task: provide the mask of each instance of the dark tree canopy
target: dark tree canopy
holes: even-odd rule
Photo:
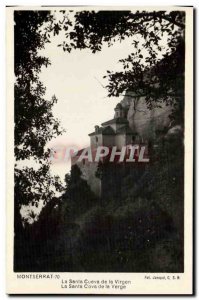
[[[69,213],[70,219],[72,216],[72,219],[88,210],[91,207],[97,203],[97,198],[93,192],[91,190],[86,180],[85,180],[81,177],[82,173],[78,166],[74,165],[75,166],[72,166],[70,174],[66,174],[65,178],[66,186],[66,190],[64,194],[63,195],[63,199],[66,203],[67,207],[67,212]]]
[[[59,126],[59,121],[53,117],[52,108],[57,101],[56,97],[54,96],[49,100],[45,99],[45,88],[39,78],[39,74],[43,66],[47,67],[50,63],[49,59],[38,54],[38,51],[44,47],[45,43],[49,41],[46,33],[47,29],[40,29],[43,24],[49,23],[53,20],[49,12],[43,11],[38,12],[32,11],[16,11],[14,15],[15,21],[15,74],[16,78],[15,89],[15,155],[17,160],[22,160],[31,158],[38,159],[45,159],[47,155],[44,148],[47,142],[61,133]]]
[[[119,96],[128,91],[133,91],[139,96],[145,96],[147,104],[150,109],[155,105],[161,105],[161,102],[177,107],[181,109],[181,116],[184,106],[184,45],[185,13],[182,11],[173,11],[169,12],[163,11],[155,11],[151,12],[143,11],[138,11],[134,12],[128,11],[83,11],[75,13],[75,22],[70,24],[67,18],[59,23],[59,30],[66,30],[66,39],[61,45],[64,51],[70,52],[73,49],[89,49],[94,53],[102,50],[103,45],[107,43],[109,47],[129,37],[132,41],[132,51],[128,57],[120,60],[124,70],[117,72],[107,71],[107,75],[103,76],[108,78],[109,82],[106,87],[108,91],[108,96]],[[63,11],[64,16],[67,13]]]
[[[19,233],[20,224],[22,221],[20,214],[21,205],[29,205],[38,206],[39,201],[43,200],[44,204],[52,199],[56,196],[56,191],[61,191],[62,188],[58,177],[52,177],[50,173],[50,166],[48,161],[49,151],[45,148],[48,141],[62,132],[59,122],[52,114],[52,107],[58,101],[54,95],[51,99],[45,99],[45,88],[39,78],[39,74],[43,66],[47,67],[50,63],[49,59],[38,54],[39,50],[44,48],[49,39],[48,39],[50,27],[52,25],[53,19],[49,11],[15,11],[14,15],[15,27],[14,25],[15,75],[16,79],[15,84],[15,156],[17,164],[15,170],[15,234]],[[17,163],[23,160],[31,160],[38,164],[36,168],[22,167]]]

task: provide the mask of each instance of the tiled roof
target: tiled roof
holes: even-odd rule
[[[115,133],[114,129],[110,126],[108,126],[104,128],[102,127],[99,128],[97,133],[95,132],[90,133],[89,136],[92,136],[97,134],[110,135],[114,135]]]
[[[126,118],[118,117],[120,118],[115,118],[101,124],[102,126],[110,124],[115,124],[113,123],[120,124],[128,124],[128,120]]]
[[[99,128],[98,133],[94,132],[90,133],[89,136],[93,136],[97,134],[107,135],[111,135],[124,134],[136,135],[137,133],[133,131],[132,130],[129,126],[125,124],[125,125],[119,128],[115,131],[111,126],[108,126],[104,128],[102,127]]]

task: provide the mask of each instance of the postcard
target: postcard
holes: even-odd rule
[[[7,8],[7,188],[7,294],[14,294],[160,295],[193,295],[193,7],[177,6],[142,7],[102,6],[52,6],[13,6]]]

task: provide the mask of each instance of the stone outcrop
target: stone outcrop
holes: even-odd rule
[[[122,106],[126,109],[127,117],[129,124],[130,128],[134,131],[144,140],[154,140],[156,137],[156,132],[163,130],[170,127],[171,120],[170,120],[169,116],[172,110],[171,106],[167,106],[163,103],[160,108],[155,107],[150,110],[147,106],[146,102],[144,97],[137,98],[135,93],[128,91],[121,102]]]

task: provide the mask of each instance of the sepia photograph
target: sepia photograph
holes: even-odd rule
[[[139,7],[80,7],[17,7],[7,8],[10,14],[7,30],[13,33],[10,47],[13,51],[13,92],[14,100],[8,98],[9,104],[13,109],[9,117],[14,119],[10,126],[13,131],[13,200],[13,226],[11,226],[13,245],[12,273],[23,279],[23,274],[30,274],[77,273],[145,273],[145,281],[149,273],[155,273],[158,279],[168,279],[170,273],[175,275],[178,282],[185,274],[185,240],[186,220],[192,206],[192,193],[186,201],[185,185],[188,189],[187,173],[185,168],[186,146],[188,140],[192,146],[192,132],[188,122],[192,122],[192,94],[187,94],[187,80],[192,92],[191,77],[187,76],[187,64],[192,68],[192,61],[187,61],[186,54],[189,48],[193,52],[191,41],[187,45],[187,40],[193,33],[192,28],[188,31],[188,20],[192,22],[192,8],[180,7]],[[86,288],[85,280],[68,280],[65,287],[69,293],[68,289]],[[192,155],[189,151],[191,169]],[[187,211],[185,205],[190,205]]]

